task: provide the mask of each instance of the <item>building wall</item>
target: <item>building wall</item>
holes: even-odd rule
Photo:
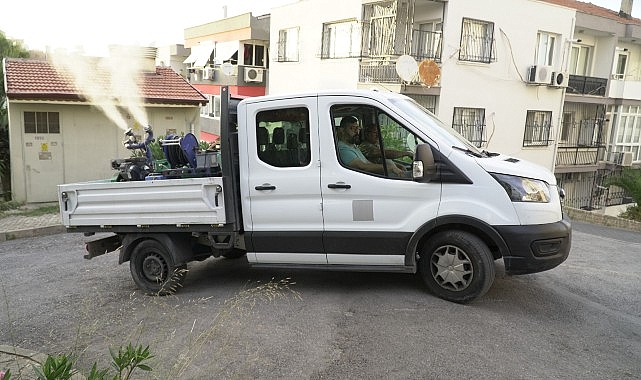
[[[559,35],[553,66],[554,70],[566,71],[570,43],[573,33],[574,10],[541,2],[526,0],[495,0],[489,1],[467,0],[448,1],[443,37],[443,54],[439,117],[447,123],[452,123],[454,107],[485,108],[487,150],[497,151],[532,161],[552,170],[554,166],[555,142],[551,141],[548,146],[534,147],[523,147],[527,110],[552,111],[552,128],[549,139],[555,140],[559,132],[564,94],[563,90],[551,87],[526,84],[525,79],[528,67],[534,65],[537,42],[537,32],[542,31]],[[458,50],[460,45],[462,17],[477,19],[494,23],[495,61],[489,64],[458,61]]]
[[[11,154],[12,196],[14,200],[32,203],[57,201],[57,192],[56,188],[58,184],[111,178],[115,173],[110,164],[112,159],[130,157],[132,153],[123,147],[124,131],[120,129],[97,108],[86,105],[76,105],[10,102],[9,115]],[[198,137],[199,131],[199,107],[148,107],[147,112],[150,124],[153,128],[156,139],[170,132],[181,134],[193,131]],[[60,134],[42,134],[24,133],[24,111],[33,112],[59,112]],[[128,125],[134,128],[134,133],[144,138],[144,133],[141,126],[134,122],[132,118],[127,118]]]
[[[361,1],[331,0],[324,1],[310,0],[303,1],[273,9],[271,14],[270,35],[270,60],[269,79],[267,93],[274,94],[325,89],[355,89],[358,81],[358,58],[321,59],[323,23],[350,19],[361,20]],[[279,31],[282,29],[299,27],[298,47],[299,55],[299,62],[278,62]]]

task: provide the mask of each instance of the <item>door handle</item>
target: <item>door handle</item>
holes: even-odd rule
[[[351,185],[343,183],[330,183],[332,184],[328,184],[328,188],[333,189],[350,189],[351,187]]]
[[[267,184],[265,184],[261,185],[255,186],[255,190],[263,191],[268,190],[275,190],[276,188],[276,186]]]

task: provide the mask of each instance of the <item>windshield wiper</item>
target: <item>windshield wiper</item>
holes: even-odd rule
[[[500,153],[494,152],[490,152],[486,150],[483,150],[482,153],[487,156],[490,157],[494,157],[500,155]]]
[[[472,155],[476,157],[484,157],[484,155],[474,151],[468,148],[462,148],[458,146],[452,146],[452,148],[466,153]]]

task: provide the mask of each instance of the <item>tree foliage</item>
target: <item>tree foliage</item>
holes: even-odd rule
[[[4,58],[29,58],[29,51],[25,49],[19,41],[9,39],[0,31],[0,61],[4,61]],[[0,128],[7,128],[6,100],[6,96],[4,88],[4,64],[0,68]]]

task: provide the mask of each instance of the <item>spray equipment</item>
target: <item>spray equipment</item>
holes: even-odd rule
[[[146,135],[145,140],[139,142],[133,132],[133,128],[129,128],[124,132],[125,138],[123,145],[130,150],[139,150],[143,152],[142,157],[132,157],[124,159],[116,159],[111,161],[112,168],[119,171],[116,181],[135,181],[144,180],[154,169],[154,164],[152,151],[149,145],[154,142],[153,129],[149,125],[143,128]]]

